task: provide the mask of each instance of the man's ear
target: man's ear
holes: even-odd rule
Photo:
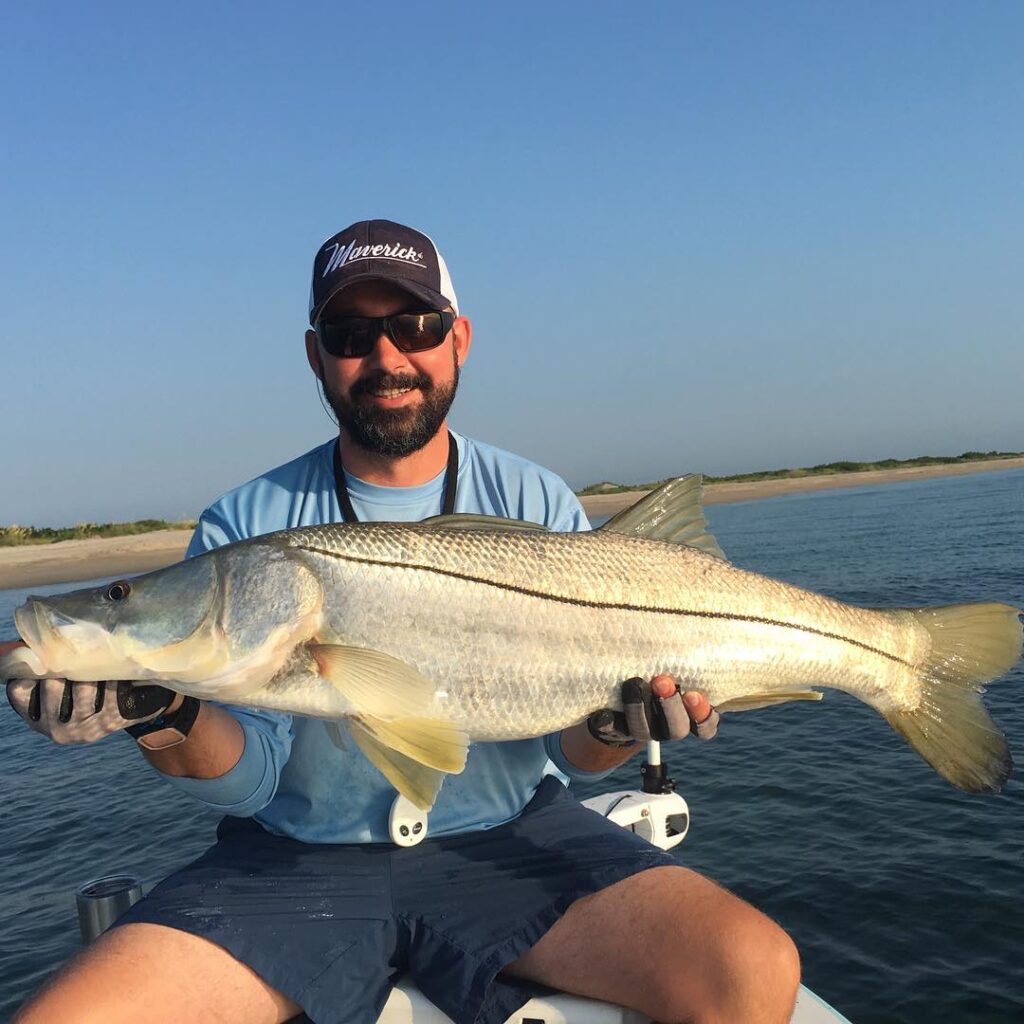
[[[459,367],[463,366],[468,355],[472,341],[472,323],[467,317],[459,316],[454,322],[452,328],[454,350]]]
[[[324,375],[323,364],[316,333],[312,330],[305,331],[305,341],[307,358],[310,368],[318,379],[322,381]]]

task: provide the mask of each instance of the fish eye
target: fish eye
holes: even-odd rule
[[[131,591],[131,584],[127,581],[118,581],[110,585],[106,593],[107,599],[114,602],[125,600],[129,595]]]

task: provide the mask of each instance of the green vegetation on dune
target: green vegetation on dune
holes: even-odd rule
[[[1012,459],[1024,457],[1024,452],[985,452],[969,451],[957,456],[923,456],[904,460],[888,459],[875,462],[861,462],[841,461],[804,468],[789,468],[726,476],[703,475],[705,483],[734,482],[755,482],[774,479],[789,479],[820,475],[841,474],[940,465],[950,465],[968,462]],[[670,478],[657,481],[625,485],[603,482],[590,485],[577,493],[581,496],[651,490],[660,486]]]
[[[102,524],[84,523],[65,528],[27,527],[15,525],[0,528],[0,547],[36,544],[43,544],[66,540],[133,535],[162,530],[190,530],[195,528],[195,521],[169,522],[157,519],[146,519],[128,523],[110,523]]]
[[[751,482],[832,474],[841,474],[937,465],[950,465],[967,462],[1001,460],[1024,458],[1024,452],[985,452],[969,451],[957,456],[925,456],[904,460],[888,459],[876,462],[861,462],[841,461],[804,468],[772,470],[727,476],[703,475],[706,483],[730,482]],[[193,530],[197,523],[193,520],[173,522],[157,519],[145,519],[127,523],[83,523],[64,528],[30,527],[15,525],[0,528],[0,547],[50,543],[65,540],[127,536],[165,530]],[[605,481],[593,484],[577,492],[581,496],[653,490],[671,478],[646,483],[622,484]]]

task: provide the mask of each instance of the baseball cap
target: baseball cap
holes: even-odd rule
[[[457,300],[445,262],[432,240],[422,232],[387,220],[368,220],[355,223],[329,238],[321,247],[315,256],[310,297],[310,323],[314,325],[328,301],[352,284],[361,280],[380,279],[391,281],[412,295],[428,304],[429,308],[440,310],[450,306],[458,315]]]

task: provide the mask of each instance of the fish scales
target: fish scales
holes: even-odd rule
[[[513,739],[557,728],[570,715],[578,721],[599,706],[617,706],[619,682],[631,676],[671,671],[719,703],[746,692],[781,692],[801,686],[857,683],[892,696],[910,687],[907,663],[928,646],[922,630],[899,630],[887,617],[749,573],[693,548],[602,534],[566,535],[543,532],[445,531],[412,524],[366,524],[358,527],[311,528],[263,538],[267,544],[283,539],[313,562],[326,592],[320,638],[385,651],[441,683],[457,721],[465,721],[474,739]],[[318,708],[313,694],[308,692],[309,714],[328,715],[334,707]]]

